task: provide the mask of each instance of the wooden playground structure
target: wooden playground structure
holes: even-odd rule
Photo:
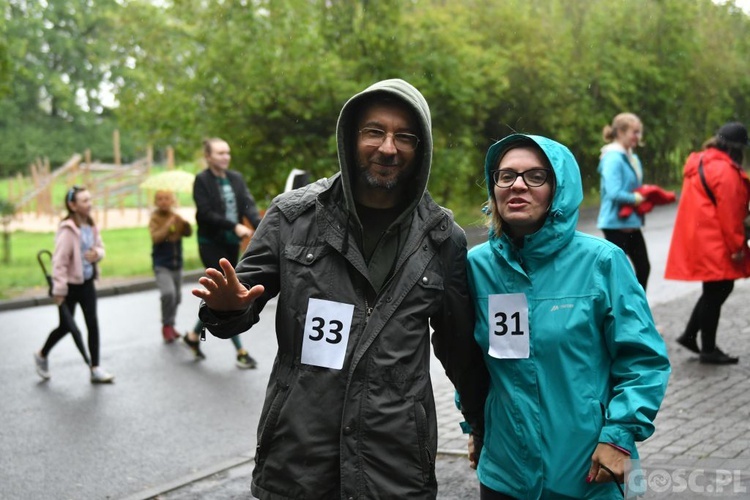
[[[94,218],[102,229],[107,229],[110,215],[113,210],[123,212],[127,206],[137,208],[139,223],[143,211],[146,224],[149,202],[148,194],[138,186],[150,175],[153,164],[153,148],[149,146],[144,157],[129,164],[120,164],[119,134],[116,130],[113,135],[114,151],[114,163],[110,164],[92,161],[90,150],[86,150],[83,155],[76,153],[61,166],[53,169],[48,159],[38,159],[29,166],[29,175],[25,176],[21,173],[8,180],[8,188],[7,199],[15,208],[14,220],[22,222],[25,218],[49,218],[50,222],[57,224],[65,212],[62,194],[75,184],[84,185],[91,192],[94,203]],[[174,169],[174,150],[170,147],[166,150],[167,156],[166,169]]]

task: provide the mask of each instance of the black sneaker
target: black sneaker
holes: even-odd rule
[[[190,340],[187,333],[183,336],[183,340],[186,346],[191,349],[194,355],[197,360],[201,360],[205,359],[205,355],[202,352],[200,348],[200,340]]]
[[[684,334],[677,338],[677,343],[694,353],[699,354],[700,350],[697,344],[696,338],[689,338]]]
[[[236,367],[243,369],[253,369],[257,367],[257,363],[255,359],[250,356],[243,348],[237,354]]]
[[[715,364],[717,365],[734,364],[738,363],[739,359],[738,357],[729,356],[723,352],[716,346],[713,351],[709,352],[704,352],[700,353],[700,362],[706,364]]]

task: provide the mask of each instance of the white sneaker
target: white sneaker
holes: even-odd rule
[[[36,371],[40,377],[44,380],[50,379],[50,374],[48,368],[48,359],[41,356],[35,352],[34,355],[35,363],[36,367]]]
[[[114,379],[114,375],[110,374],[105,371],[100,367],[96,367],[91,370],[91,383],[95,384],[112,383]]]

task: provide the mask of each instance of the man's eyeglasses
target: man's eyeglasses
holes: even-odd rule
[[[547,181],[550,172],[548,169],[540,168],[534,168],[521,173],[505,169],[492,171],[492,177],[493,181],[497,187],[504,188],[510,188],[515,182],[517,177],[521,176],[528,187],[540,187]]]
[[[387,136],[390,134],[380,129],[374,128],[364,128],[358,131],[362,142],[366,146],[380,147],[383,144]],[[419,138],[415,135],[407,133],[396,133],[392,135],[394,144],[397,150],[402,151],[414,151],[417,147],[419,143]]]

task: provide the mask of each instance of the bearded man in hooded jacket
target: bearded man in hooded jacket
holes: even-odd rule
[[[430,343],[460,395],[464,416],[480,442],[488,376],[479,348],[473,340],[473,310],[468,295],[466,271],[466,236],[451,214],[434,201],[427,190],[432,157],[431,115],[426,101],[418,90],[403,80],[393,79],[376,83],[348,100],[339,115],[336,132],[340,173],[276,197],[236,269],[223,260],[220,269],[208,269],[194,294],[203,300],[200,316],[213,335],[226,339],[253,326],[269,299],[278,296],[276,327],[278,347],[259,424],[251,493],[260,499],[325,498],[436,498],[437,492],[435,469],[437,430],[435,405],[430,376]]]

